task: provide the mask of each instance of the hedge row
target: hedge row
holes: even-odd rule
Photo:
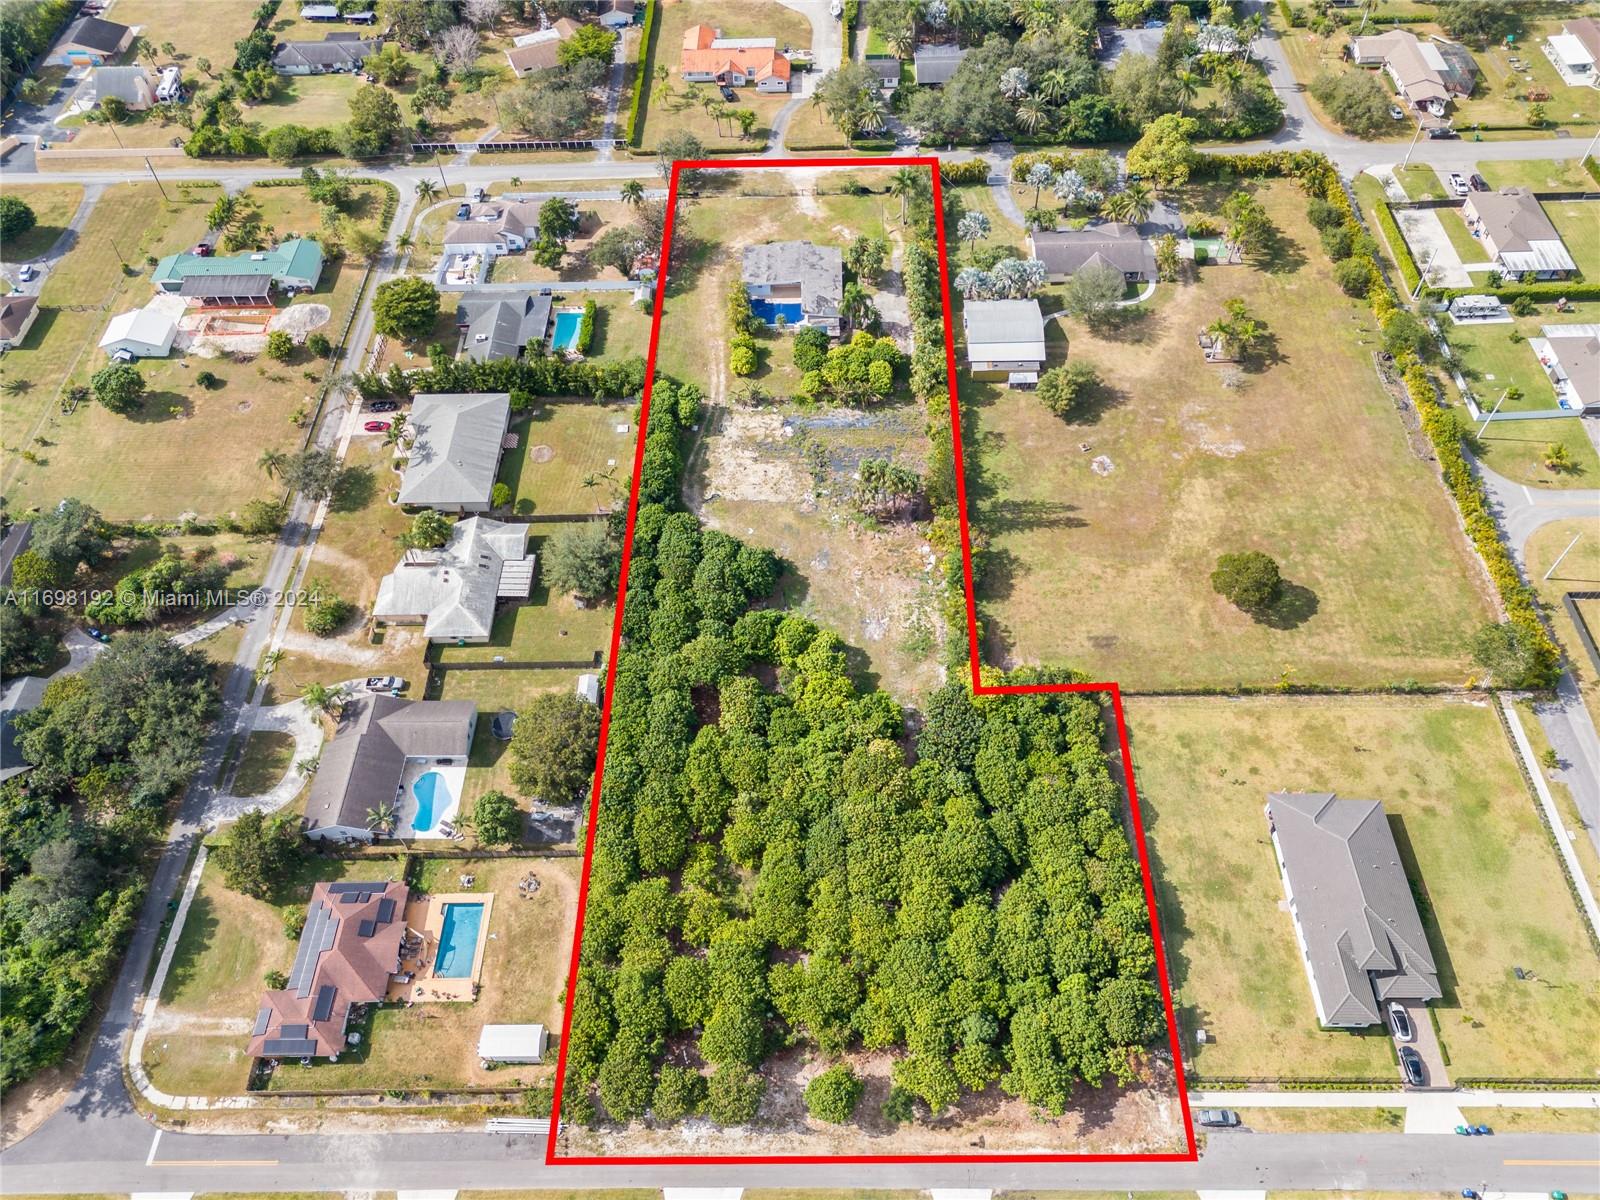
[[[1388,242],[1409,294],[1414,293],[1421,281],[1421,275],[1407,242],[1394,217],[1392,207],[1387,200],[1375,207],[1376,218]]]
[[[1578,301],[1600,300],[1600,283],[1581,281],[1556,281],[1532,284],[1506,283],[1496,288],[1486,284],[1468,288],[1429,289],[1428,295],[1448,299],[1467,294],[1491,294],[1503,300],[1511,300],[1525,295],[1538,302],[1549,303],[1562,298]]]
[[[629,113],[625,130],[625,140],[631,146],[637,146],[642,131],[639,127],[639,114],[645,90],[650,59],[651,41],[653,36],[656,16],[656,0],[646,0],[638,60],[636,67]]]
[[[940,174],[945,184],[955,186],[986,183],[988,178],[989,166],[986,160],[979,158],[957,162],[941,162]]]
[[[857,20],[859,4],[858,0],[844,0],[842,20],[846,36],[846,59],[853,59],[855,46],[855,29]]]
[[[592,299],[587,299],[584,304],[575,346],[579,354],[587,353],[592,340],[595,322],[596,302]]]
[[[1593,155],[1583,159],[1583,165],[1590,177],[1598,184],[1600,184],[1600,164]]]

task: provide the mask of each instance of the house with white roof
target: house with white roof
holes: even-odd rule
[[[1569,86],[1600,86],[1600,21],[1591,16],[1563,22],[1562,32],[1547,37],[1542,47],[1546,56]]]
[[[1002,380],[1015,387],[1030,387],[1038,383],[1038,373],[1047,359],[1043,318],[1037,299],[1009,299],[1003,300],[969,301],[963,306],[962,319],[968,366],[973,379]]]
[[[138,358],[153,358],[166,357],[170,352],[178,328],[171,317],[148,306],[122,313],[112,318],[98,346],[111,357],[129,361]]]
[[[425,636],[434,642],[487,643],[500,601],[524,602],[531,592],[536,560],[528,548],[528,526],[473,516],[456,523],[444,548],[408,550],[393,572],[381,580],[372,615],[379,624],[422,625]]]
[[[416,395],[406,428],[412,437],[398,499],[402,505],[424,506],[451,513],[487,512],[490,508],[493,488],[509,422],[510,404],[508,393],[448,393]]]
[[[122,101],[130,112],[146,111],[157,102],[155,86],[145,68],[139,65],[125,66],[102,66],[95,69],[91,78],[95,105],[102,105],[108,98]]]
[[[1568,278],[1577,273],[1577,266],[1553,224],[1532,192],[1527,189],[1513,187],[1494,192],[1471,192],[1464,201],[1462,215],[1470,230],[1480,238],[1491,259],[1502,272],[1515,277],[1530,274],[1539,279],[1555,280]]]

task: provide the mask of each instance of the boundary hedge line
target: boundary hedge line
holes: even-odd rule
[[[631,146],[637,146],[642,131],[639,127],[639,115],[652,54],[652,39],[655,34],[656,0],[646,0],[638,61],[636,65],[632,99],[625,129],[625,141]]]
[[[1588,156],[1583,161],[1583,166],[1592,179],[1598,184],[1600,184],[1600,165],[1594,156]]]
[[[1397,266],[1406,285],[1409,294],[1416,291],[1421,279],[1420,271],[1394,216],[1391,204],[1386,199],[1376,207],[1375,214],[1379,225],[1388,241]]]

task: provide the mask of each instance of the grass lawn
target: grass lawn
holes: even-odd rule
[[[1238,1108],[1243,1126],[1254,1132],[1271,1133],[1399,1133],[1404,1129],[1404,1109],[1383,1107],[1365,1108]]]
[[[284,78],[279,90],[269,101],[248,106],[244,111],[246,120],[258,121],[268,131],[288,123],[310,128],[343,124],[349,119],[349,101],[364,82],[358,75],[340,73],[330,74]]]
[[[315,882],[352,878],[383,879],[397,877],[399,860],[352,861],[305,855],[271,900],[257,900],[227,888],[217,864],[208,862],[185,922],[162,993],[154,1031],[146,1050],[146,1064],[156,1085],[173,1094],[220,1095],[244,1091],[251,1061],[245,1055],[266,972],[290,968],[297,943],[283,932],[284,915],[304,908]]]
[[[274,673],[274,682],[284,695],[294,695],[311,681],[331,684],[359,676],[394,673],[413,682],[413,694],[419,694],[426,643],[419,628],[394,627],[369,632],[364,619],[374,601],[381,578],[393,570],[402,553],[396,539],[410,527],[411,519],[388,496],[398,488],[399,477],[392,472],[393,452],[378,436],[359,436],[353,440],[345,464],[356,471],[361,485],[351,490],[351,498],[329,511],[313,554],[306,581],[321,581],[327,589],[355,604],[359,615],[343,630],[325,639],[306,632],[302,608],[292,616],[285,644],[285,658]]]
[[[1472,53],[1481,74],[1472,97],[1457,104],[1453,124],[1464,133],[1476,123],[1507,125],[1527,124],[1532,105],[1526,98],[1529,88],[1544,87],[1552,97],[1543,103],[1547,123],[1564,127],[1575,137],[1592,135],[1600,118],[1600,88],[1567,86],[1538,44],[1550,34],[1560,32],[1561,16],[1550,19],[1531,20],[1513,48],[1500,43]],[[1420,38],[1438,30],[1428,24],[1409,26]],[[1519,71],[1512,68],[1508,59],[1515,55],[1524,65]]]
[[[1241,700],[1133,698],[1128,718],[1167,951],[1186,1037],[1203,1026],[1215,1041],[1192,1049],[1197,1076],[1393,1078],[1390,1043],[1377,1028],[1363,1035],[1319,1030],[1261,808],[1273,790],[1324,790],[1385,803],[1438,967],[1444,998],[1434,1004],[1454,1077],[1583,1077],[1600,1065],[1591,1031],[1600,1020],[1600,997],[1592,987],[1598,965],[1536,809],[1495,716],[1486,704],[1387,697],[1295,699],[1273,697]],[[1514,966],[1534,972],[1537,981],[1516,981]]]
[[[1581,418],[1568,416],[1544,419],[1493,422],[1477,441],[1479,457],[1493,470],[1517,482],[1536,486],[1594,488],[1600,480],[1600,458],[1585,434]],[[1553,443],[1564,444],[1572,465],[1558,473],[1545,466],[1546,449]]]
[[[978,247],[1002,246],[1015,251],[1020,256],[1026,257],[1025,231],[1002,213],[996,201],[993,189],[986,184],[961,186],[949,189],[947,193],[959,198],[963,212],[977,212],[989,217],[990,233],[977,243]],[[953,225],[946,230],[948,243],[953,251],[958,248],[963,255],[969,254],[966,243],[959,243]],[[1021,202],[1025,208],[1032,205],[1032,189],[1025,189],[1029,193]],[[1047,208],[1052,202],[1047,191],[1042,202]]]
[[[1440,322],[1454,355],[1481,408],[1492,409],[1503,391],[1511,385],[1521,389],[1522,397],[1506,399],[1501,411],[1540,411],[1557,409],[1555,391],[1527,339],[1541,337],[1543,325],[1600,322],[1600,301],[1574,305],[1573,313],[1557,313],[1551,305],[1542,306],[1530,317],[1514,317],[1513,323],[1461,324],[1442,318]]]
[[[232,790],[234,795],[253,796],[268,792],[280,782],[293,763],[295,740],[290,733],[268,730],[257,730],[250,734],[239,762]]]
[[[593,292],[576,294],[573,299],[593,300],[596,306],[595,327],[587,357],[613,359],[647,355],[651,320],[650,315],[633,302],[632,292]]]
[[[1544,210],[1556,228],[1569,253],[1586,279],[1592,280],[1600,277],[1600,201],[1575,201],[1543,201]]]
[[[204,232],[212,191],[194,189],[164,203],[153,184],[110,187],[95,207],[82,239],[44,285],[42,312],[23,349],[5,356],[4,377],[21,381],[25,390],[2,401],[9,443],[21,447],[34,437],[39,463],[8,456],[3,473],[5,492],[14,505],[47,504],[69,495],[85,499],[113,519],[222,514],[275,490],[254,464],[264,448],[290,449],[305,435],[293,418],[298,409],[310,414],[327,364],[300,350],[287,365],[247,354],[208,358],[193,353],[139,363],[147,387],[144,408],[130,417],[118,416],[91,400],[64,414],[56,401],[67,386],[82,385],[105,363],[97,344],[111,315],[147,303],[151,295],[145,261],[192,245]],[[246,193],[261,209],[264,236],[274,241],[317,230],[316,208],[300,187],[257,188]],[[326,262],[317,290],[293,303],[326,305],[331,314],[322,331],[336,338],[355,299],[363,268],[340,257]],[[382,208],[382,184],[357,187],[356,220],[375,225]],[[192,382],[199,369],[209,370],[221,382],[208,390]],[[207,447],[206,470],[193,470],[195,449]],[[130,277],[118,267],[118,251],[139,270]]]
[[[791,116],[784,135],[784,146],[791,151],[845,150],[849,148],[844,136],[828,117],[821,107],[809,101],[801,106]]]
[[[515,417],[511,429],[519,438],[519,448],[507,452],[501,461],[500,480],[510,485],[517,514],[584,516],[614,509],[624,503],[630,483],[637,430],[634,406],[626,403],[603,403],[577,398],[542,404],[532,412]]]
[[[1494,1107],[1490,1108],[1462,1108],[1462,1114],[1467,1123],[1484,1124],[1500,1134],[1530,1132],[1600,1134],[1600,1110],[1593,1108],[1520,1108]]]
[[[1578,158],[1560,160],[1485,161],[1478,164],[1478,169],[1492,188],[1520,186],[1540,191],[1589,191],[1595,186]]]
[[[361,1044],[336,1063],[319,1062],[308,1068],[286,1063],[273,1074],[272,1090],[377,1089],[481,1084],[511,1088],[552,1073],[562,1016],[561,1001],[575,916],[580,857],[557,858],[436,859],[423,862],[418,885],[425,891],[458,892],[460,874],[477,876],[472,890],[494,894],[480,994],[474,1003],[421,1002],[409,1007],[380,1007],[370,1017],[370,1027]],[[476,1054],[477,1038],[483,1024],[540,1022],[553,1032],[547,1065],[482,1069]],[[519,898],[517,882],[531,870],[542,886],[530,899]]]
[[[1458,208],[1435,209],[1436,216],[1450,243],[1464,264],[1487,262],[1491,260],[1481,240],[1472,235]]]
[[[1571,668],[1592,714],[1600,717],[1600,682],[1579,642],[1576,631],[1561,601],[1563,594],[1569,591],[1600,591],[1600,538],[1596,538],[1593,522],[1559,521],[1545,526],[1534,533],[1525,545],[1524,552],[1529,575],[1561,644],[1566,650]],[[1579,601],[1580,610],[1592,633],[1600,635],[1600,601]],[[1548,580],[1543,577],[1570,544],[1572,548]],[[1574,546],[1573,538],[1581,534]]]
[[[1393,173],[1411,200],[1445,199],[1449,194],[1443,179],[1431,165],[1423,164],[1416,164],[1409,166],[1397,166]]]
[[[1299,683],[1367,686],[1409,679],[1457,681],[1467,672],[1466,639],[1490,614],[1479,567],[1459,531],[1457,514],[1428,463],[1418,457],[1371,367],[1378,334],[1368,309],[1338,292],[1295,190],[1274,184],[1260,194],[1283,236],[1275,271],[1239,266],[1203,268],[1198,283],[1167,290],[1151,311],[1119,328],[1095,333],[1076,320],[1051,325],[1052,346],[1096,367],[1107,384],[1101,397],[1073,421],[1054,417],[1032,394],[963,378],[966,459],[974,528],[991,539],[990,563],[980,590],[990,663],[1058,662],[1132,689],[1222,687],[1290,678]],[[1240,297],[1272,332],[1275,362],[1235,373],[1203,363],[1192,339],[1230,297]],[[1255,620],[1213,593],[1208,579],[1220,554],[1257,549],[1277,558],[1289,587],[1279,610]],[[1105,475],[1090,466],[1101,455],[1112,463]]]
[[[684,129],[697,135],[708,149],[744,146],[754,151],[763,145],[773,116],[789,96],[760,94],[753,88],[739,89],[738,107],[754,110],[759,115],[750,139],[741,139],[738,126],[724,121],[720,134],[714,119],[700,106],[699,95],[716,95],[708,85],[684,84],[677,67],[684,34],[693,24],[708,24],[720,30],[724,37],[774,37],[779,47],[810,47],[813,33],[808,17],[768,0],[663,0],[657,11],[657,21],[645,63],[646,79],[653,79],[657,66],[665,66],[670,73],[666,91],[657,85],[647,87],[648,96],[642,104],[640,146],[653,151],[670,132]]]
[[[205,76],[197,64],[197,58],[208,58],[214,72],[220,72],[232,64],[236,55],[235,42],[247,36],[253,27],[252,9],[247,5],[208,5],[202,17],[191,0],[119,0],[113,20],[123,24],[142,27],[142,34],[158,47],[169,40],[175,45],[177,63],[183,66],[185,75],[204,80]],[[158,52],[155,62],[158,67],[171,61],[166,54]]]
[[[26,203],[33,210],[36,220],[34,227],[18,237],[0,243],[0,260],[8,264],[26,262],[43,254],[51,248],[61,235],[82,201],[84,190],[79,184],[7,184],[6,193]]]

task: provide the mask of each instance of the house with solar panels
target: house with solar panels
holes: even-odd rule
[[[264,992],[253,1028],[248,1053],[254,1058],[336,1058],[347,1047],[346,1029],[352,1005],[383,1001],[390,979],[399,966],[409,888],[402,882],[321,882],[315,886],[286,987]]]

